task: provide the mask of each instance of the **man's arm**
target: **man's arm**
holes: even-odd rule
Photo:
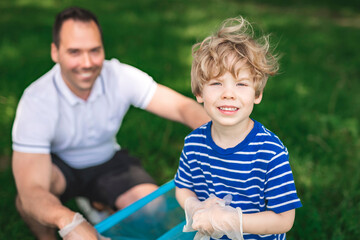
[[[51,192],[51,182],[55,183],[58,179],[52,174],[54,173],[50,156],[49,154],[37,154],[25,153],[14,151],[13,154],[13,163],[12,161],[13,172],[22,208],[26,215],[34,220],[44,226],[61,229],[72,222],[75,212],[62,205],[58,198]],[[80,236],[84,236],[86,237],[77,239],[96,239],[96,230],[89,224],[85,223],[78,226],[76,231],[80,232]]]
[[[14,151],[13,154],[13,163],[12,161],[13,172],[20,200],[25,211],[36,220],[40,223],[46,226],[60,228],[71,222],[72,219],[75,213],[63,206],[57,197],[50,193],[50,189],[52,169],[51,159],[49,154],[33,154]]]
[[[211,120],[206,113],[202,106],[192,99],[184,96],[169,88],[160,84],[158,84],[156,91],[146,110],[160,116],[171,120],[180,122],[194,129]]]

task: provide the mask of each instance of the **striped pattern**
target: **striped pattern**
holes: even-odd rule
[[[185,138],[184,147],[180,159],[179,167],[175,177],[175,183],[178,188],[187,188],[195,192],[200,200],[205,200],[212,193],[221,198],[230,193],[233,198],[231,204],[234,207],[240,207],[244,213],[254,213],[269,210],[279,213],[300,207],[301,203],[297,195],[292,173],[288,159],[288,151],[276,135],[275,135],[258,122],[254,120],[254,128],[242,142],[233,148],[223,149],[217,146],[213,141],[211,137],[211,122],[210,122],[195,130]],[[245,234],[244,239],[285,239],[285,234],[275,235],[253,235]]]

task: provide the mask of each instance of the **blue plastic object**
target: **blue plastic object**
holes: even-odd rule
[[[184,211],[178,203],[175,197],[175,185],[172,179],[171,181],[161,186],[154,192],[139,200],[126,208],[122,209],[96,225],[95,227],[99,233],[114,240],[144,240],[148,239],[155,240],[155,239],[162,240],[172,239],[173,240],[179,239],[184,240],[189,240],[194,238],[195,232],[187,233],[183,233],[182,230],[185,223],[185,218]]]

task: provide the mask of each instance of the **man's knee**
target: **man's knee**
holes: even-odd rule
[[[66,180],[64,175],[61,171],[57,166],[53,164],[52,167],[52,172],[50,186],[50,192],[57,196],[59,196],[64,193],[66,186]]]
[[[15,205],[16,209],[22,218],[23,217],[26,215],[26,212],[22,201],[18,193],[15,198]]]
[[[17,194],[15,198],[15,205],[18,212],[22,215],[23,215],[24,211],[23,205],[19,195]]]
[[[24,205],[19,195],[18,193],[15,199],[15,205],[18,212],[22,219],[26,222],[29,217]]]
[[[149,183],[143,183],[145,184],[140,184],[131,188],[116,199],[115,204],[116,208],[121,209],[122,209],[128,206],[138,200],[146,196],[156,190],[159,187],[157,185]]]
[[[26,207],[20,197],[18,193],[15,199],[15,205],[17,210],[20,215],[24,220],[28,218],[29,217],[28,214],[28,209],[26,209]]]

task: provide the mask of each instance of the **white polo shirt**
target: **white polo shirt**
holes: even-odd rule
[[[57,63],[50,71],[34,82],[25,90],[18,106],[12,132],[13,150],[28,153],[55,153],[68,164],[75,168],[83,168],[100,164],[109,160],[120,147],[116,140],[116,135],[121,125],[124,116],[131,105],[144,109],[148,105],[154,94],[157,86],[156,82],[145,73],[131,66],[121,63],[116,59],[104,61],[103,68],[93,87],[92,91],[87,101],[82,100],[71,92],[61,77],[60,67]]]

